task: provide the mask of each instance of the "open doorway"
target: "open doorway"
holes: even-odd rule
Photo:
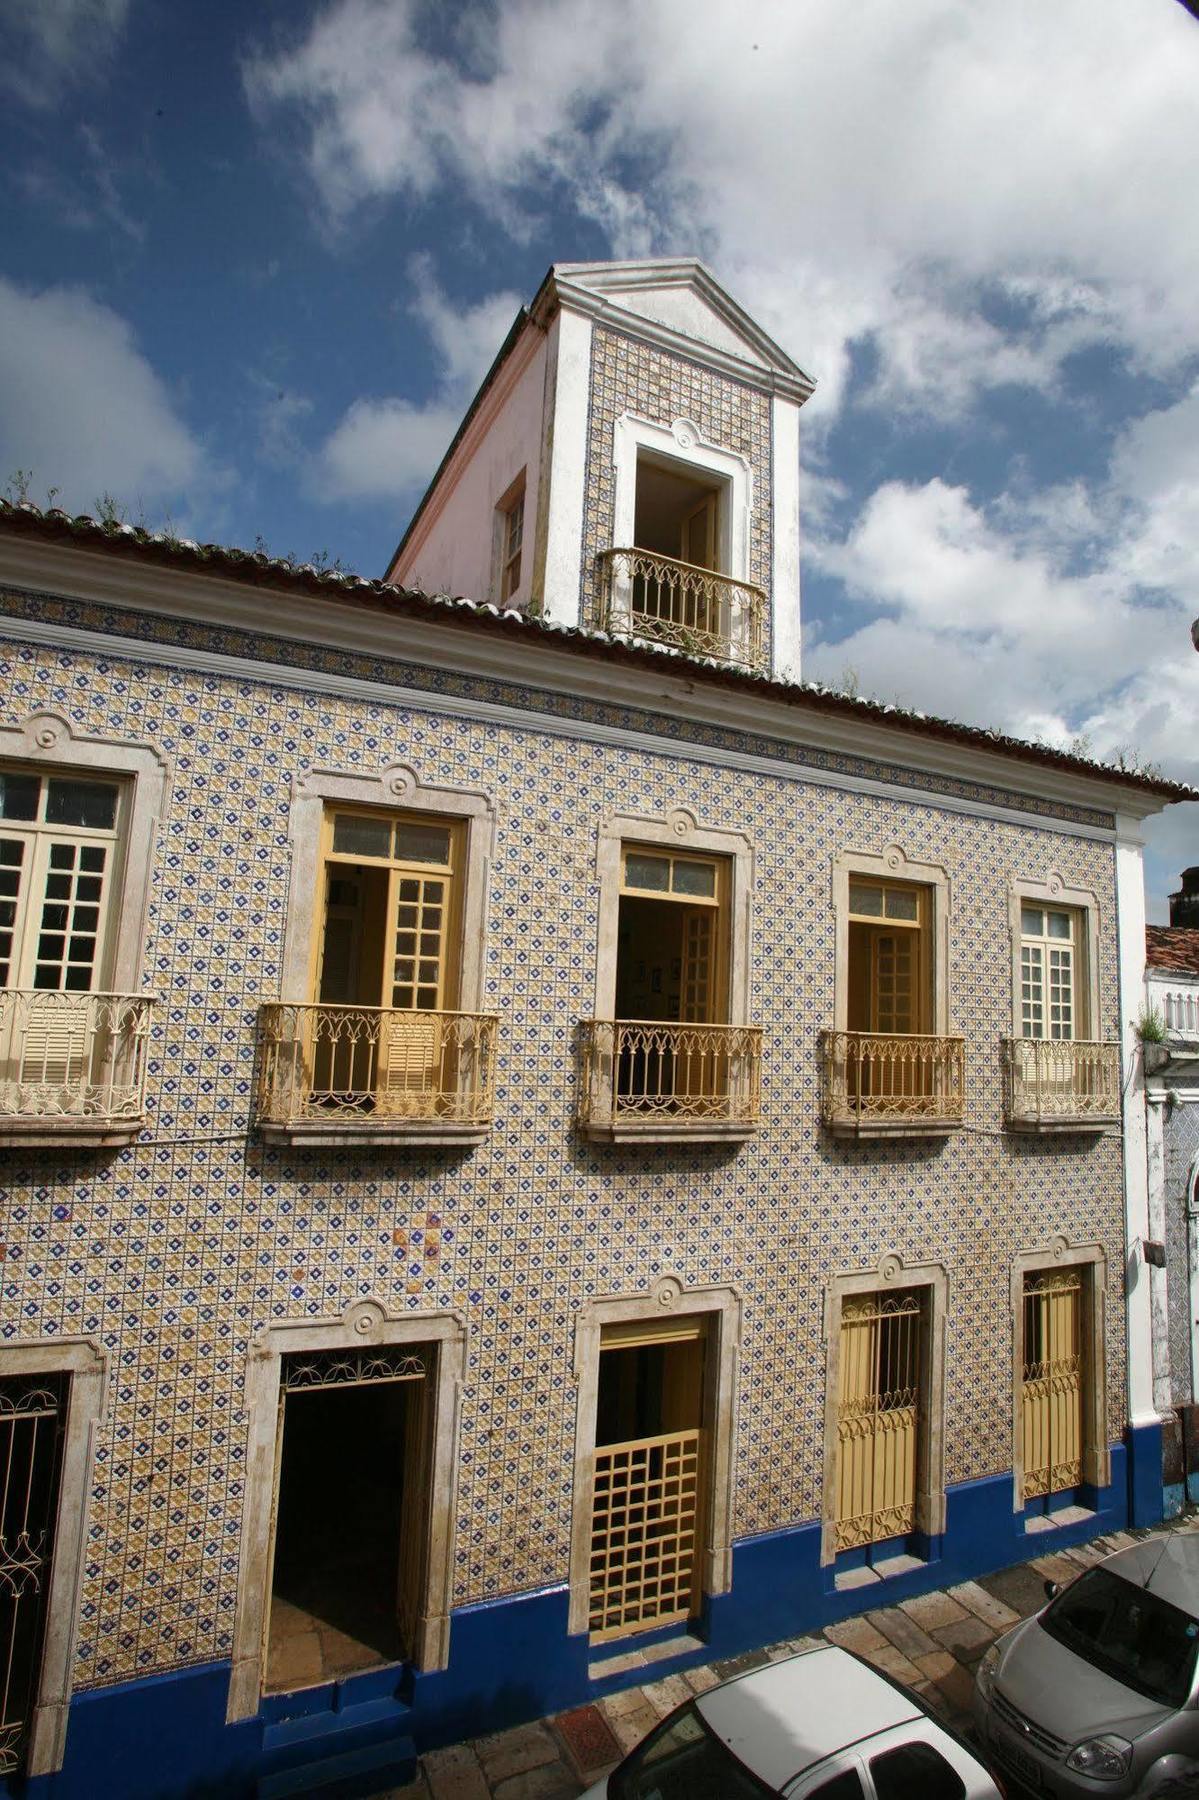
[[[604,1326],[599,1355],[590,1569],[590,1632],[595,1642],[687,1621],[700,1611],[704,1502],[708,1463],[705,1394],[707,1367],[705,1319],[695,1317]]]
[[[634,524],[635,547],[710,571],[722,568],[722,510],[723,482],[672,466],[642,453],[638,456]]]
[[[423,1596],[428,1475],[426,1400],[431,1353],[409,1348],[372,1353],[328,1352],[285,1358],[282,1373],[265,1690],[286,1692],[410,1657]]]

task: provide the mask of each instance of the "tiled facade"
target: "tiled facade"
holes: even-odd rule
[[[613,546],[614,494],[613,432],[617,421],[626,411],[664,426],[684,418],[697,427],[702,438],[748,459],[754,479],[747,580],[768,591],[771,583],[771,542],[772,449],[770,400],[766,394],[615,330],[597,327],[592,340],[580,617],[586,624],[600,623],[601,591],[597,554]]]
[[[151,1058],[148,1140],[95,1170],[56,1166],[51,1154],[9,1172],[12,1208],[4,1265],[5,1334],[98,1333],[112,1353],[117,1378],[109,1437],[99,1448],[79,1673],[90,1682],[229,1653],[243,1453],[239,1396],[246,1348],[260,1326],[291,1314],[334,1315],[365,1295],[413,1309],[461,1307],[470,1331],[455,1595],[460,1603],[560,1580],[568,1554],[573,1464],[572,1318],[582,1297],[637,1290],[665,1271],[695,1285],[733,1279],[746,1295],[735,1534],[766,1532],[816,1515],[820,1505],[824,1279],[829,1268],[872,1268],[886,1251],[946,1263],[950,1273],[949,1481],[998,1473],[1011,1432],[1008,1273],[1012,1254],[1058,1235],[1120,1243],[1119,1144],[1111,1139],[1032,1150],[1003,1131],[997,1041],[1011,1030],[1008,881],[1059,873],[1114,913],[1110,848],[1064,835],[687,763],[677,741],[654,755],[462,721],[400,704],[367,707],[270,685],[157,668],[147,663],[9,646],[2,671],[17,708],[62,714],[79,733],[143,740],[163,753],[172,774],[146,936],[146,985],[162,998]],[[477,787],[494,795],[500,820],[492,870],[484,1004],[502,1018],[497,1124],[490,1143],[465,1160],[265,1150],[252,1134],[256,1006],[276,996],[288,890],[288,793],[307,768],[378,769],[404,761],[426,782]],[[660,815],[677,806],[748,834],[756,850],[751,1016],[765,1027],[763,1131],[732,1159],[718,1149],[635,1151],[582,1145],[575,1133],[574,1023],[593,1011],[597,825],[615,810]],[[829,864],[838,849],[895,844],[950,871],[951,1018],[969,1039],[969,1129],[943,1147],[834,1145],[819,1130],[816,1032],[831,1020],[834,976]],[[1122,1426],[1119,1257],[1112,1254],[1108,1334],[1112,1437]],[[1110,1036],[1116,983],[1110,931],[1100,978]],[[540,711],[545,696],[513,689],[510,704]]]
[[[890,1256],[945,1276],[943,1441],[951,1524],[912,1589],[1017,1558],[1024,1540],[1013,1498],[1013,1268],[1059,1241],[1101,1248],[1107,1275],[1104,1398],[1113,1483],[1091,1501],[1107,1520],[1129,1516],[1122,1447],[1130,1415],[1124,1297],[1125,1167],[1119,1127],[1045,1138],[1005,1127],[999,1043],[1013,1032],[1013,884],[1051,882],[1093,896],[1098,922],[1098,1039],[1122,1037],[1116,820],[1094,785],[1050,784],[981,739],[968,772],[942,744],[937,757],[879,753],[880,709],[862,709],[874,734],[863,748],[847,704],[833,741],[815,698],[810,742],[766,682],[748,731],[676,705],[688,665],[661,653],[570,685],[584,651],[530,624],[531,651],[558,664],[540,684],[516,656],[482,674],[458,651],[477,632],[450,605],[437,654],[409,654],[401,614],[382,656],[340,646],[352,595],[301,631],[268,609],[270,575],[231,625],[175,599],[173,569],[149,561],[134,599],[71,597],[34,578],[0,587],[0,726],[51,713],[77,738],[149,747],[167,768],[166,797],[153,846],[141,987],[158,998],[149,1054],[146,1129],[120,1151],[7,1150],[0,1252],[0,1345],[92,1338],[108,1353],[109,1389],[88,1484],[73,1742],[150,1704],[170,1729],[170,1675],[192,1670],[212,1716],[192,1731],[192,1777],[251,1793],[264,1725],[223,1725],[251,1484],[247,1368],[264,1331],[295,1321],[335,1321],[366,1300],[403,1319],[460,1318],[466,1336],[460,1436],[453,1470],[449,1669],[405,1689],[413,1733],[428,1742],[572,1703],[590,1692],[586,1643],[567,1644],[565,1605],[576,1507],[577,1327],[587,1301],[644,1300],[660,1278],[736,1295],[742,1319],[731,1435],[732,1585],[707,1611],[708,1653],[752,1641],[764,1593],[804,1630],[807,1609],[847,1610],[820,1558],[827,1388],[826,1301],[834,1277],[866,1277]],[[279,1147],[255,1132],[258,1008],[281,997],[288,918],[295,915],[292,803],[305,776],[378,776],[402,764],[426,788],[470,790],[493,808],[479,1006],[499,1017],[495,1125],[476,1148]],[[616,815],[664,821],[681,808],[706,832],[742,833],[752,851],[748,1023],[763,1028],[761,1127],[743,1143],[592,1144],[578,1131],[578,1023],[596,1012],[601,828]],[[948,1030],[967,1040],[965,1125],[948,1137],[845,1142],[821,1126],[818,1033],[833,1026],[837,968],[832,865],[846,851],[877,859],[894,846],[948,883]],[[667,425],[683,417],[754,466],[749,577],[771,584],[771,408],[768,394],[623,331],[594,328],[580,573],[584,626],[595,619],[594,555],[612,543],[612,427],[624,410]],[[68,1745],[61,1800],[99,1792]],[[168,1794],[151,1771],[137,1794]]]

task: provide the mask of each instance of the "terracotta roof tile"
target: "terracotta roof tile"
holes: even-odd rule
[[[515,609],[502,609],[461,596],[431,595],[334,569],[321,568],[209,543],[204,544],[131,526],[0,499],[0,531],[49,541],[70,542],[80,548],[262,586],[322,596],[335,603],[381,608],[400,615],[435,616],[455,626],[537,638],[633,667],[661,670],[664,662],[682,662],[689,677],[743,690],[752,688],[774,699],[826,713],[877,721],[906,732],[986,750],[1023,761],[1153,793],[1168,801],[1199,800],[1199,790],[1162,775],[1105,764],[990,729],[939,718],[914,709],[857,697],[810,682],[791,682],[740,670],[663,645],[625,641],[602,631],[562,625]]]
[[[1146,954],[1149,967],[1168,970],[1199,977],[1199,927],[1167,926],[1148,925],[1146,929]]]

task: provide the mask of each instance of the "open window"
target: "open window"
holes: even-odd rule
[[[744,458],[701,440],[695,426],[682,419],[669,429],[625,414],[618,423],[615,448],[616,480],[613,547],[600,553],[604,584],[603,624],[613,631],[658,642],[689,653],[758,668],[766,666],[767,654],[766,593],[748,580],[748,518],[751,495],[750,469]]]
[[[1017,1129],[1048,1130],[1099,1128],[1118,1119],[1120,1110],[1118,1045],[1098,1039],[1097,928],[1094,896],[1066,888],[1056,876],[1045,884],[1017,883],[1011,898],[1013,938],[1014,1034],[1003,1046],[1006,1112],[1009,1125]]]
[[[144,1055],[151,1005],[149,997],[113,992],[125,845],[128,838],[134,783],[83,771],[0,766],[0,1137],[19,1135],[24,1142],[60,1141],[65,1134],[86,1142],[120,1142],[137,1133],[144,1105]]]
[[[939,867],[910,863],[896,848],[879,857],[850,854],[836,860],[834,878],[838,950],[835,1030],[822,1034],[825,1121],[834,1131],[863,1135],[942,1132],[960,1123],[963,1103],[963,1040],[947,1034],[947,880]]]
[[[609,970],[612,1018],[584,1023],[583,1123],[595,1134],[671,1137],[743,1134],[757,1122],[760,1033],[739,1018],[744,988],[735,971],[733,915],[736,857],[695,848],[624,839],[613,846],[615,865],[610,899],[615,940]]]
[[[504,495],[496,509],[495,520],[494,547],[496,574],[495,588],[500,606],[507,605],[520,587],[522,574],[525,528],[525,474],[524,470]]]
[[[265,1136],[331,1142],[367,1134],[374,1140],[463,1141],[479,1135],[491,1121],[495,1018],[465,1008],[477,991],[478,950],[467,921],[478,931],[481,899],[467,873],[479,856],[470,816],[371,807],[346,801],[327,803],[319,817],[314,863],[308,1001],[277,1003],[264,1008],[260,1117]]]

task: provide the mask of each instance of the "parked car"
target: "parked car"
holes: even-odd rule
[[[728,1680],[676,1709],[605,1779],[589,1790],[582,1800],[755,1800],[783,1795],[811,1800],[998,1800],[1004,1791],[971,1750],[924,1711],[918,1700],[850,1652],[831,1646],[816,1648]]]
[[[1199,1794],[1199,1697],[1196,1666],[1199,1647],[1199,1535],[1175,1533],[1150,1539],[1111,1555],[1061,1590],[1047,1582],[1051,1604],[1004,1636],[984,1654],[976,1675],[974,1712],[987,1751],[1026,1786],[1058,1800]]]

